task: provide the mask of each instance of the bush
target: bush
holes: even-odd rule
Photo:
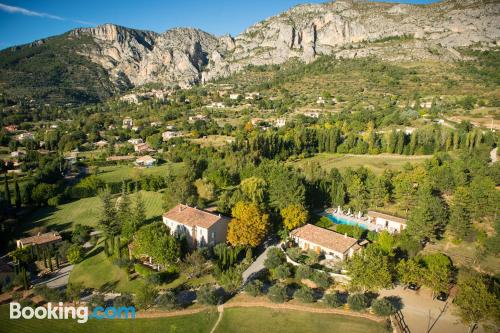
[[[177,309],[179,306],[175,293],[171,291],[168,291],[163,294],[159,296],[157,300],[157,304],[162,307],[169,310]]]
[[[155,301],[158,294],[157,290],[155,288],[148,285],[143,285],[137,292],[135,296],[135,304],[140,308],[145,309],[150,307]]]
[[[325,302],[326,304],[331,307],[336,307],[334,308],[340,307],[344,305],[344,301],[341,294],[339,292],[335,292],[335,293],[328,294],[324,296]]]
[[[311,277],[310,278],[317,286],[322,288],[325,289],[329,287],[330,283],[329,277],[327,273],[320,271],[313,271],[313,273]]]
[[[269,249],[267,253],[267,257],[264,263],[265,267],[270,270],[273,269],[286,262],[286,257],[282,250],[278,248],[272,247],[274,248]]]
[[[116,297],[113,302],[113,306],[117,308],[122,307],[128,307],[133,306],[133,299],[132,295],[128,294],[125,293],[120,296]]]
[[[218,279],[218,281],[220,284],[224,289],[225,290],[230,293],[237,291],[240,286],[242,285],[243,281],[241,270],[239,267],[232,267],[227,270],[221,273]]]
[[[206,305],[216,305],[218,302],[218,300],[215,293],[215,289],[210,286],[206,285],[199,288],[196,293],[198,303]]]
[[[368,297],[364,294],[360,293],[356,294],[353,294],[348,297],[347,301],[350,308],[351,309],[355,311],[360,311],[369,307],[370,303],[370,301]]]
[[[305,265],[301,265],[297,267],[296,274],[296,278],[300,280],[305,279],[311,279],[309,278],[313,275],[314,271],[311,267]]]
[[[373,311],[376,315],[383,316],[388,316],[395,313],[397,310],[390,301],[386,298],[380,298],[373,301],[371,307]]]
[[[312,289],[306,286],[302,286],[300,289],[296,290],[293,297],[304,303],[310,303],[314,302],[314,295]]]
[[[83,259],[83,250],[81,246],[76,244],[74,244],[69,247],[67,251],[67,260],[72,264],[76,264],[82,261]]]
[[[316,251],[312,250],[309,250],[307,253],[307,257],[305,260],[305,262],[306,264],[311,266],[317,264],[319,261],[319,255]]]
[[[273,279],[282,280],[288,278],[292,276],[292,272],[290,267],[289,264],[285,263],[278,266],[271,271]]]
[[[287,290],[286,286],[280,284],[276,284],[269,288],[268,295],[268,297],[272,302],[277,303],[282,303],[286,301],[287,299]]]
[[[298,247],[291,247],[286,250],[287,255],[294,261],[296,262],[301,259],[300,258],[302,255],[302,249]]]
[[[43,297],[46,301],[51,302],[55,302],[64,301],[65,299],[64,294],[56,289],[51,289],[44,285],[42,286],[38,286],[34,288],[34,294]]]
[[[104,307],[105,305],[105,299],[103,294],[96,294],[92,296],[89,301],[90,306],[92,309],[98,307]]]
[[[154,273],[156,272],[154,271],[148,267],[141,264],[134,264],[134,269],[141,277],[145,278]]]
[[[247,285],[245,288],[245,292],[254,297],[256,297],[262,295],[263,284],[262,281],[258,280],[254,280],[247,284]]]
[[[157,285],[161,284],[162,280],[162,278],[161,273],[152,273],[148,275],[147,275],[145,279],[146,283],[149,284],[153,285]]]

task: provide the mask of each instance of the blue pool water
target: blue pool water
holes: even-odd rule
[[[367,229],[364,225],[360,224],[354,220],[353,220],[346,218],[339,217],[331,214],[327,214],[326,217],[334,223],[336,224],[347,225],[356,226],[356,225],[364,229]]]

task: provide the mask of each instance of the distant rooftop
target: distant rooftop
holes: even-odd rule
[[[196,226],[207,229],[213,225],[220,220],[225,218],[218,214],[211,213],[197,208],[182,204],[179,204],[164,214],[163,216],[169,219],[188,226]]]

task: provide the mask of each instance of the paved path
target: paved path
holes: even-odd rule
[[[210,333],[214,333],[219,324],[222,319],[224,310],[224,305],[220,304],[222,305],[218,305],[217,309],[219,314],[218,318],[211,331],[210,332]]]
[[[35,286],[40,285],[45,285],[50,288],[53,289],[65,287],[68,284],[69,276],[71,272],[74,267],[74,265],[69,265],[64,267],[63,267],[56,272],[51,276],[48,278],[41,281],[38,281],[35,285]]]
[[[379,296],[396,296],[401,298],[403,305],[402,313],[405,321],[412,333],[448,333],[452,332],[460,333],[464,333],[468,332],[467,327],[461,323],[459,318],[454,314],[455,310],[450,300],[444,302],[437,300],[433,300],[430,291],[423,288],[416,292],[399,287],[389,290],[382,290]],[[475,330],[475,333],[484,332],[481,326]]]
[[[264,252],[258,256],[256,260],[244,271],[242,275],[243,277],[243,283],[245,284],[252,275],[257,273],[263,269],[265,268],[264,263],[264,262],[267,257],[267,252],[268,252],[270,248],[276,247],[276,245],[271,245],[266,248]]]

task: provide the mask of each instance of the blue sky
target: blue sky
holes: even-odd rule
[[[180,26],[195,27],[217,35],[228,33],[235,35],[239,33],[249,26],[269,16],[277,14],[295,5],[302,3],[320,3],[325,1],[313,0],[224,0],[211,1],[195,0],[85,0],[22,0],[18,1],[0,0],[0,49],[10,46],[26,43],[38,39],[62,33],[74,28],[84,26],[90,26],[106,23],[113,23],[133,28],[150,30],[162,32],[170,28]],[[402,0],[386,2],[398,2],[422,4],[437,2],[433,0]]]

